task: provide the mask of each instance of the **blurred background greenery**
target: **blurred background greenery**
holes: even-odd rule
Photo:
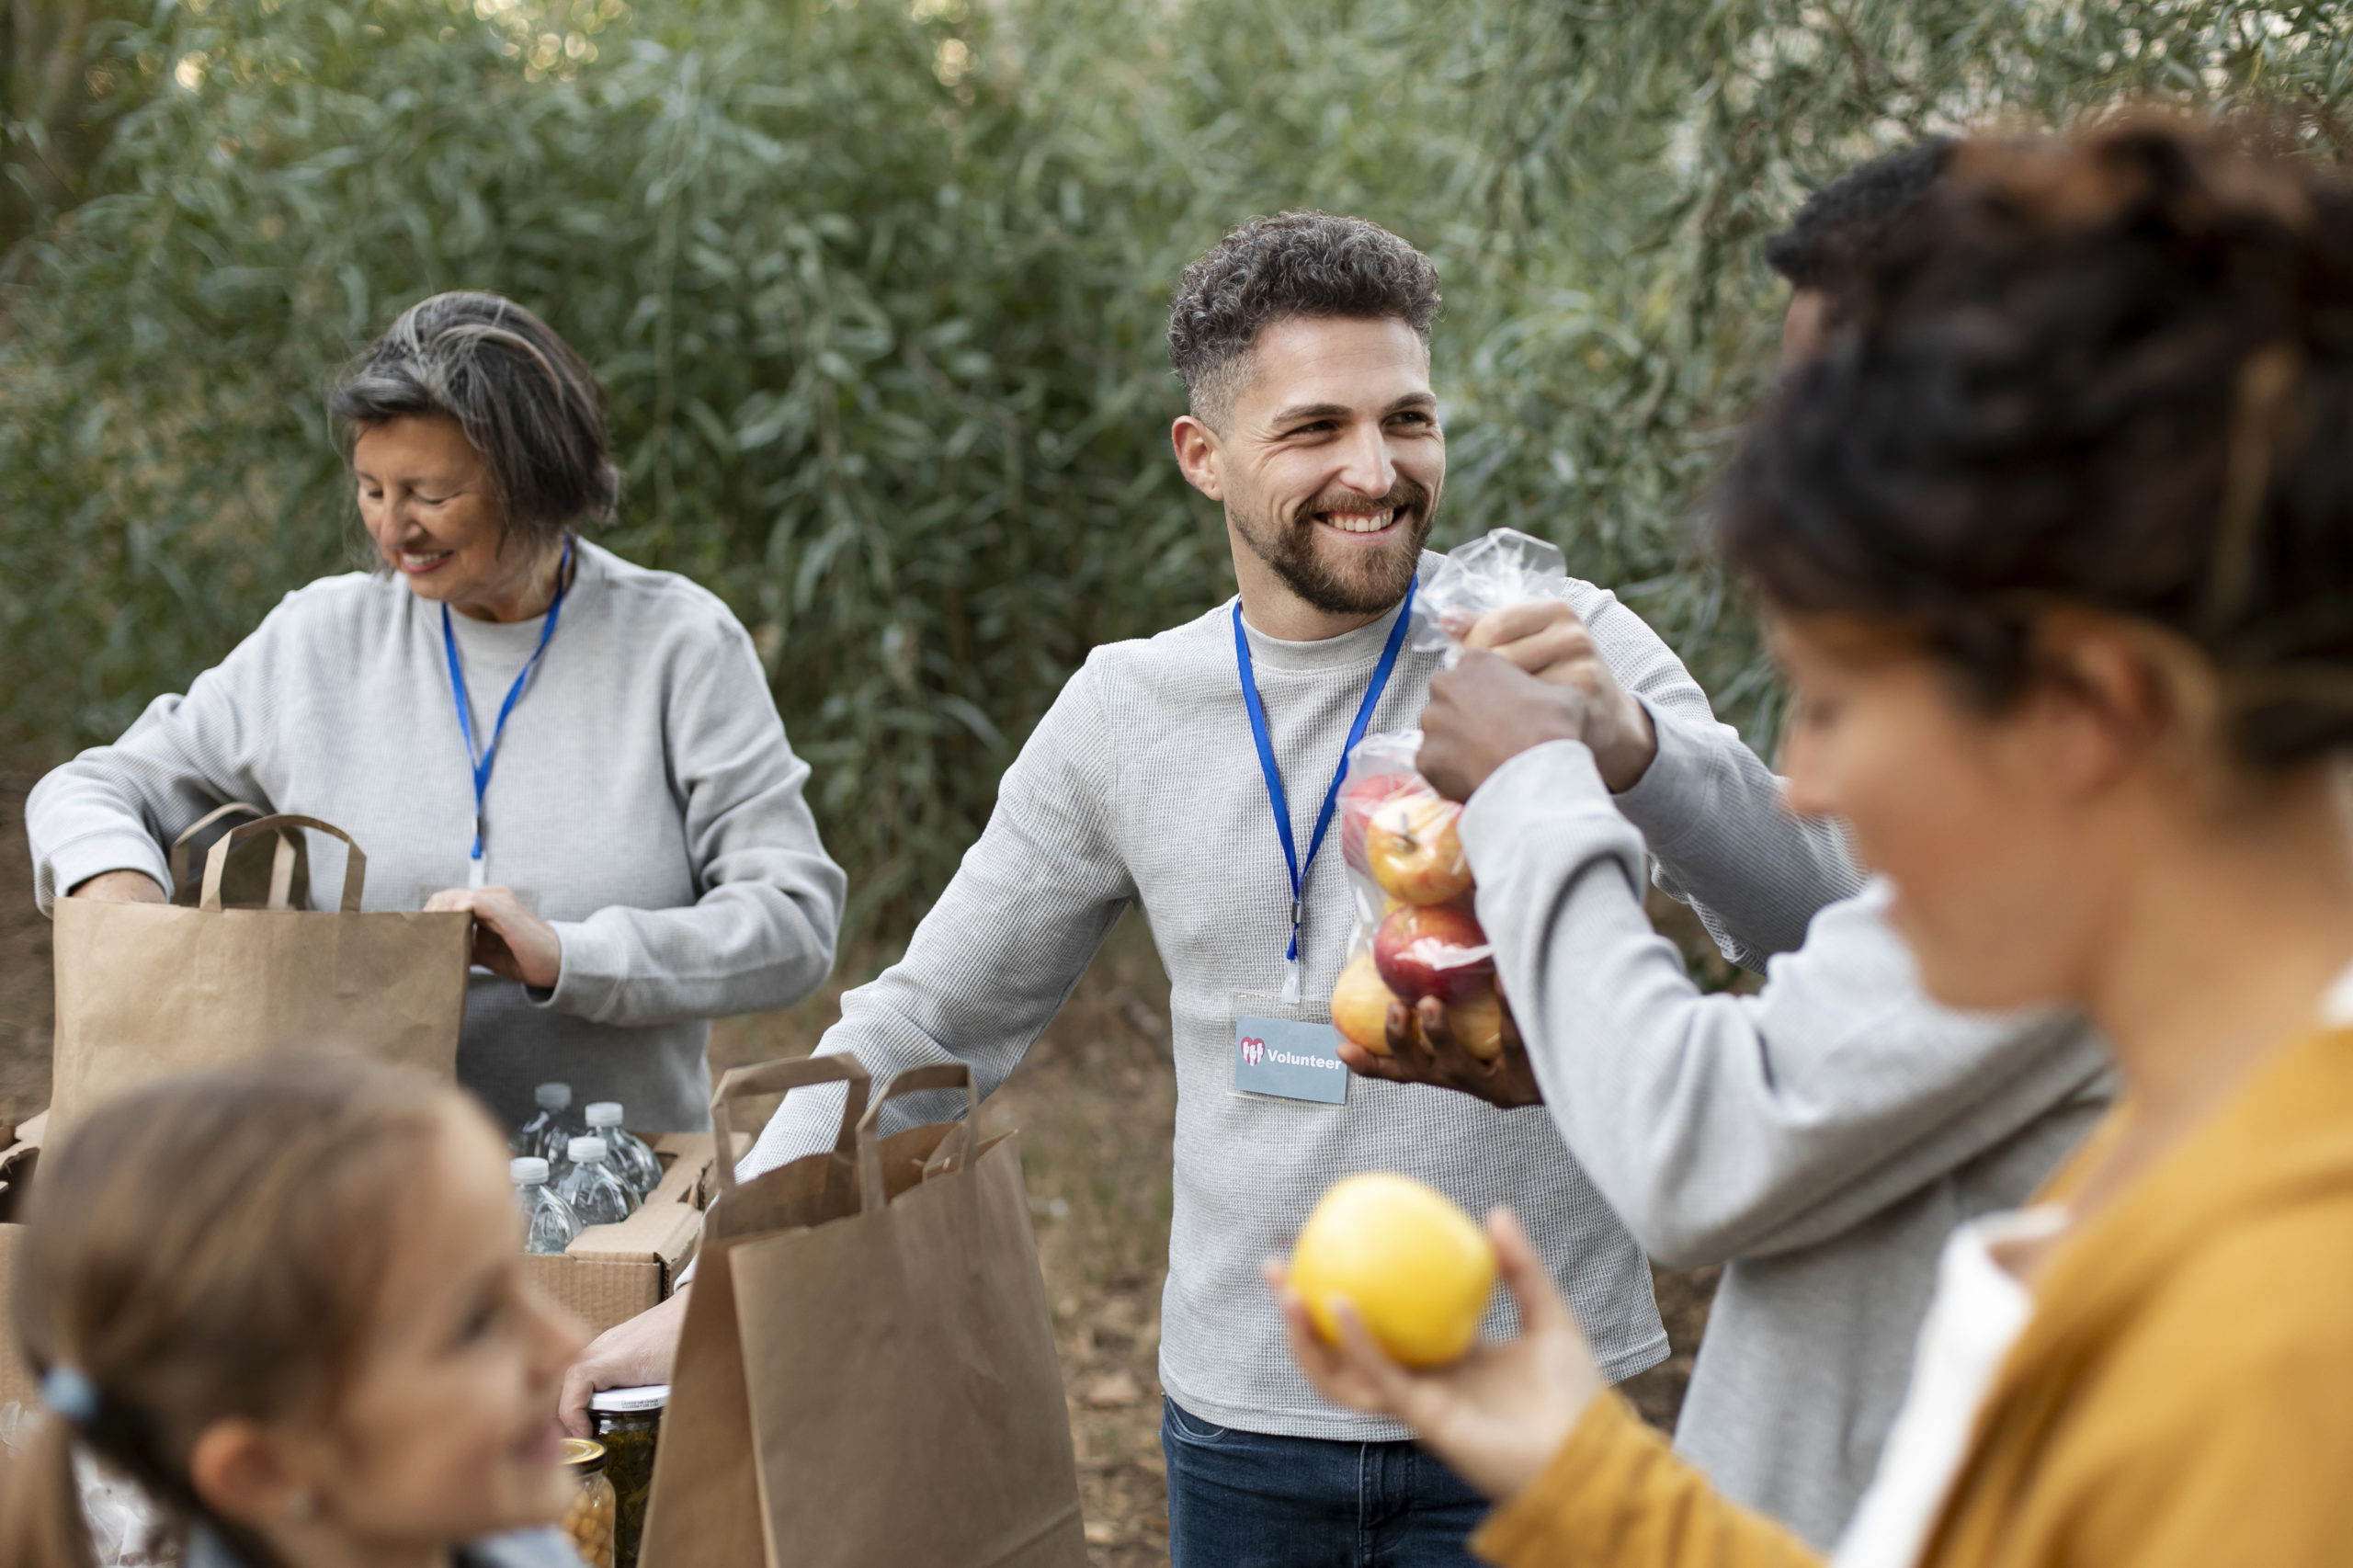
[[[409,302],[456,286],[505,291],[541,312],[599,367],[630,484],[611,547],[712,585],[755,630],[833,848],[853,872],[858,933],[904,931],[977,833],[1004,764],[1087,647],[1196,615],[1232,590],[1215,514],[1177,481],[1164,432],[1180,400],[1160,346],[1167,286],[1182,265],[1248,214],[1309,205],[1374,217],[1431,251],[1446,280],[1436,372],[1449,412],[1453,466],[1439,543],[1506,523],[1557,540],[1580,574],[1615,585],[1679,648],[1727,712],[1769,742],[1776,694],[1738,602],[1690,547],[1688,519],[1768,375],[1780,295],[1756,250],[1813,184],[1919,133],[1998,120],[2066,121],[2129,95],[2294,105],[2302,136],[2333,153],[2348,86],[2347,4],[2247,6],[2211,0],[0,0],[0,763],[32,770],[119,732],[148,699],[218,660],[289,587],[350,563],[355,525],[321,400],[336,365]]]

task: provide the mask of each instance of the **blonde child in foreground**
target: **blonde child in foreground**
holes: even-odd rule
[[[1945,185],[1866,286],[1854,319],[1759,425],[1719,507],[1720,544],[1761,585],[1800,714],[1788,754],[1791,805],[1849,822],[1862,858],[1895,884],[1894,916],[1937,999],[1963,1008],[2079,1004],[2114,1043],[2128,1097],[2030,1209],[1968,1222],[1949,1244],[1904,1410],[1836,1559],[1839,1568],[2193,1568],[2343,1564],[2353,1545],[2353,881],[2344,774],[2353,734],[2353,187],[2306,164],[2247,153],[2210,129],[2139,118],[2071,140],[1966,142]],[[1577,1325],[1506,1214],[1490,1222],[1526,1330],[1432,1373],[1392,1365],[1351,1321],[1337,1349],[1316,1340],[1295,1297],[1283,1302],[1296,1357],[1329,1399],[1405,1420],[1447,1464],[1501,1505],[1472,1543],[1490,1562],[1602,1568],[1783,1568],[1817,1560],[1776,1524],[1729,1505],[1602,1386]],[[1466,792],[1534,745],[1574,743],[1574,713],[1476,657],[1433,684],[1423,771]]]
[[[562,1378],[584,1336],[525,1281],[504,1142],[470,1100],[409,1074],[338,1059],[278,1062],[180,1079],[108,1104],[42,1160],[20,1262],[15,1322],[51,1412],[0,1485],[0,1568],[90,1568],[93,1557],[73,1462],[77,1450],[137,1482],[166,1521],[185,1568],[571,1568],[579,1561],[551,1524],[567,1500],[553,1409]]]

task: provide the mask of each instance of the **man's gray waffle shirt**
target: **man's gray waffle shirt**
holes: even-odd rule
[[[1574,1163],[1542,1107],[1504,1112],[1460,1094],[1355,1079],[1341,1107],[1242,1096],[1232,1088],[1235,997],[1280,992],[1290,910],[1286,872],[1237,678],[1231,604],[1152,639],[1097,647],[1069,682],[1003,778],[992,820],[897,965],[847,996],[820,1051],[854,1051],[877,1083],[916,1064],[965,1061],[984,1095],[1004,1081],[1066,998],[1123,909],[1141,904],[1172,983],[1173,1048],[1178,1088],[1169,1270],[1163,1304],[1161,1381],[1182,1408],[1206,1421],[1260,1433],[1354,1440],[1398,1438],[1404,1428],[1324,1404],[1293,1366],[1259,1266],[1284,1251],[1319,1195],[1341,1176],[1379,1168],[1417,1176],[1477,1214],[1507,1204],[1521,1217],[1614,1381],[1655,1364],[1667,1353],[1643,1256]],[[1250,634],[1252,655],[1302,853],[1395,614],[1339,637],[1305,644]],[[1680,715],[1740,757],[1723,765],[1763,773],[1657,635],[1607,591],[1576,583],[1573,601],[1619,680],[1659,712]],[[1768,809],[1757,821],[1759,861],[1790,870],[1786,908],[1768,923],[1797,937],[1813,909],[1855,885],[1836,841]],[[1309,870],[1302,940],[1306,999],[1325,999],[1348,952],[1353,904],[1335,831]],[[790,1096],[743,1165],[747,1176],[830,1145],[839,1119],[838,1089]],[[1405,650],[1373,718],[1372,733],[1415,728],[1440,659]],[[886,1131],[958,1115],[961,1096],[928,1094],[896,1099],[884,1113]],[[1499,1303],[1486,1331],[1510,1332],[1513,1319]]]

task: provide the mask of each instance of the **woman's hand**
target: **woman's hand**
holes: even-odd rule
[[[467,911],[474,916],[472,961],[499,975],[540,989],[552,989],[560,979],[562,958],[561,941],[551,926],[523,905],[512,890],[502,885],[477,889],[450,889],[433,894],[425,906],[427,912]]]
[[[567,1432],[575,1437],[592,1437],[588,1405],[595,1392],[607,1388],[641,1386],[668,1382],[684,1325],[691,1283],[682,1285],[664,1302],[612,1328],[594,1340],[567,1373],[560,1398],[559,1418]]]
[[[1289,1288],[1285,1265],[1270,1259],[1266,1274],[1280,1302],[1293,1355],[1311,1381],[1326,1399],[1349,1409],[1395,1417],[1468,1483],[1500,1504],[1536,1481],[1605,1384],[1582,1331],[1510,1210],[1498,1209],[1487,1220],[1504,1282],[1518,1304],[1524,1330],[1516,1340],[1483,1340],[1459,1362],[1418,1372],[1400,1366],[1380,1350],[1349,1304],[1336,1304],[1344,1344],[1330,1346],[1315,1332],[1302,1299]]]
[[[118,869],[100,873],[85,880],[70,890],[67,896],[107,902],[168,903],[168,896],[153,879],[143,872],[129,869]]]
[[[1443,1006],[1436,998],[1423,998],[1412,1013],[1402,1000],[1391,1003],[1386,1030],[1389,1055],[1377,1055],[1342,1036],[1336,1050],[1342,1061],[1357,1074],[1402,1083],[1418,1083],[1465,1093],[1506,1110],[1544,1103],[1509,1007],[1503,1008],[1502,1053],[1488,1061],[1473,1055],[1455,1036]]]

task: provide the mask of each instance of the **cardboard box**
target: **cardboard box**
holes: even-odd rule
[[[575,1240],[564,1256],[527,1256],[524,1261],[529,1278],[598,1334],[657,1304],[670,1294],[699,1244],[702,1217],[714,1186],[715,1143],[710,1133],[666,1133],[648,1138],[665,1168],[664,1179],[637,1212],[620,1224],[590,1228]],[[0,1153],[0,1407],[14,1402],[30,1406],[37,1399],[36,1382],[17,1345],[13,1325],[15,1259],[23,1237],[20,1204],[37,1167],[46,1117],[35,1117],[19,1127],[17,1142]]]
[[[664,1179],[635,1213],[618,1224],[590,1227],[574,1241],[563,1256],[534,1256],[525,1258],[529,1278],[598,1334],[659,1303],[674,1291],[678,1275],[694,1256],[713,1183],[715,1140],[710,1133],[666,1133],[646,1138],[665,1167]]]

